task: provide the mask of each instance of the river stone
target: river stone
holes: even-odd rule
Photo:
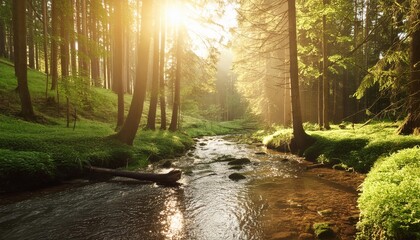
[[[251,163],[250,159],[246,158],[239,158],[241,159],[237,159],[230,161],[229,161],[228,165],[242,165],[249,164]]]
[[[303,233],[299,235],[298,239],[301,240],[314,240],[315,238],[312,234],[308,233]]]
[[[205,143],[199,143],[200,146],[204,146],[208,144]]]
[[[218,157],[217,158],[215,161],[220,162],[228,162],[236,159],[232,156],[230,155],[223,155]]]
[[[271,238],[271,240],[286,240],[291,239],[296,236],[295,235],[295,234],[291,232],[277,232],[279,233],[274,233]]]
[[[238,173],[233,173],[228,176],[229,178],[230,179],[236,181],[241,180],[247,178],[243,175]]]
[[[155,154],[151,154],[148,158],[148,161],[152,163],[155,163],[160,161],[161,160],[163,159],[159,156]]]
[[[162,168],[171,168],[172,164],[173,163],[169,160],[165,160],[161,165]]]
[[[307,170],[317,168],[321,168],[325,167],[325,165],[321,163],[316,163],[318,164],[314,164],[306,166],[306,168]]]
[[[353,224],[357,223],[359,220],[359,214],[354,214],[354,215],[347,217],[347,221],[348,221]]]
[[[318,214],[323,217],[331,215],[333,213],[333,209],[332,208],[328,208],[328,209],[317,211]]]
[[[267,153],[263,152],[256,152],[255,155],[267,155]]]
[[[235,170],[239,170],[243,169],[243,166],[239,165],[235,165],[237,166],[233,166],[228,169]]]

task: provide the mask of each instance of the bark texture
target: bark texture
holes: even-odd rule
[[[297,49],[296,21],[296,15],[295,0],[288,0],[288,13],[289,35],[290,66],[291,93],[292,114],[293,138],[291,141],[291,151],[295,153],[303,153],[303,151],[313,143],[313,139],[305,132],[302,125],[302,121],[300,101],[299,85],[298,72]]]
[[[15,60],[15,72],[17,77],[18,85],[18,90],[21,103],[21,116],[28,120],[34,120],[35,116],[33,109],[28,86],[27,77],[27,62],[26,39],[26,0],[14,0],[13,3],[13,16],[14,38]]]
[[[141,15],[142,16],[141,25],[140,41],[137,50],[137,56],[138,58],[136,72],[136,83],[135,83],[133,96],[129,111],[125,122],[121,129],[114,137],[118,140],[129,145],[132,145],[138,129],[141,118],[146,93],[146,89],[149,65],[149,56],[150,42],[152,33],[153,13],[153,1],[149,0],[143,0]]]

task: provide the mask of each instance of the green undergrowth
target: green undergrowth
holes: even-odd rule
[[[362,194],[358,200],[358,204],[361,212],[360,220],[358,224],[359,233],[357,239],[361,240],[380,239],[402,239],[406,240],[415,239],[420,239],[420,148],[417,147],[409,149],[401,150],[387,157],[381,158],[374,166],[367,176],[362,186]]]
[[[159,159],[176,157],[183,153],[194,143],[193,137],[209,135],[236,133],[252,125],[243,120],[229,122],[217,123],[184,115],[181,120],[181,130],[176,132],[143,130],[146,121],[149,103],[145,101],[142,119],[133,146],[124,145],[111,137],[114,133],[117,111],[117,96],[112,91],[100,88],[91,87],[81,78],[72,78],[60,81],[59,95],[61,99],[57,99],[55,91],[49,91],[46,98],[45,93],[46,75],[34,70],[28,70],[28,82],[34,109],[38,117],[36,122],[29,122],[21,120],[18,116],[20,110],[19,97],[15,90],[17,83],[11,63],[0,59],[0,192],[21,190],[39,186],[65,179],[81,176],[84,172],[84,166],[89,165],[112,168],[123,167],[134,169],[147,166],[151,158]],[[71,119],[70,127],[66,127],[66,97],[69,97]],[[125,107],[127,111],[131,101],[131,95],[125,94]],[[158,112],[156,127],[160,125],[160,116]],[[75,112],[77,113],[76,126],[73,130]]]
[[[70,114],[76,114],[83,118],[98,121],[112,123],[116,122],[117,100],[117,95],[110,90],[99,88],[90,87],[87,79],[83,79],[79,77],[70,77],[64,80],[59,79],[59,97],[57,97],[57,91],[49,89],[46,95],[46,75],[38,71],[32,69],[28,69],[28,84],[34,109],[37,114],[48,118],[64,118],[67,110],[67,97],[69,101]],[[13,68],[10,62],[0,59],[0,112],[7,115],[14,116],[20,111],[19,97],[16,90],[17,84]],[[131,96],[127,94],[125,97],[125,109],[127,110],[131,101]],[[51,76],[48,81],[51,82]]]
[[[189,117],[185,117],[185,122],[183,125],[183,131],[187,134],[192,137],[215,135],[236,134],[248,132],[257,129],[257,124],[247,119],[241,119],[232,121],[220,122],[214,122],[197,118]]]
[[[316,142],[303,153],[308,160],[320,162],[332,166],[339,166],[352,169],[365,173],[369,171],[378,158],[387,156],[401,149],[412,148],[420,144],[420,138],[417,136],[402,136],[395,133],[399,124],[391,122],[373,122],[367,125],[355,124],[354,126],[350,124],[346,125],[332,125],[330,130],[326,131],[316,130],[315,125],[305,124],[305,128],[308,133],[316,139]],[[276,128],[258,132],[254,135],[266,144],[270,148],[276,149],[284,151],[292,136],[292,129]]]
[[[84,119],[80,121],[75,129],[65,127],[65,123],[59,121],[53,125],[34,123],[24,121],[0,114],[0,156],[0,192],[19,190],[42,185],[49,182],[80,176],[83,172],[83,166],[90,165],[113,168],[122,167],[136,168],[147,166],[149,157],[153,155],[162,158],[170,158],[181,154],[193,144],[192,138],[187,134],[180,132],[158,131],[145,131],[139,130],[133,146],[122,144],[110,137],[114,133],[112,125]]]

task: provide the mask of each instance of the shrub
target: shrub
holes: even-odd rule
[[[371,239],[420,239],[420,148],[416,147],[415,148],[402,150],[387,157],[382,158],[377,162],[368,175],[362,187],[362,193],[358,201],[358,204],[361,211],[361,219],[358,225],[359,234],[356,238],[360,240]]]

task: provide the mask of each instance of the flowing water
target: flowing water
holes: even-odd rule
[[[311,225],[315,222],[330,222],[336,233],[335,239],[354,239],[354,216],[358,214],[355,204],[357,193],[352,187],[328,180],[324,175],[306,171],[296,157],[268,151],[263,147],[239,144],[225,137],[206,137],[197,140],[196,147],[185,156],[175,160],[173,164],[184,172],[180,186],[168,187],[151,184],[144,184],[134,180],[117,178],[104,182],[86,182],[61,186],[25,198],[5,197],[0,202],[0,239],[216,239],[296,239],[305,237],[310,240],[312,235]],[[231,169],[227,162],[216,161],[217,157],[228,155],[236,158],[247,157],[252,161],[240,170]],[[227,177],[236,171],[246,176],[245,180],[233,181]],[[262,155],[261,150],[268,153]],[[353,179],[351,175],[345,176]]]

